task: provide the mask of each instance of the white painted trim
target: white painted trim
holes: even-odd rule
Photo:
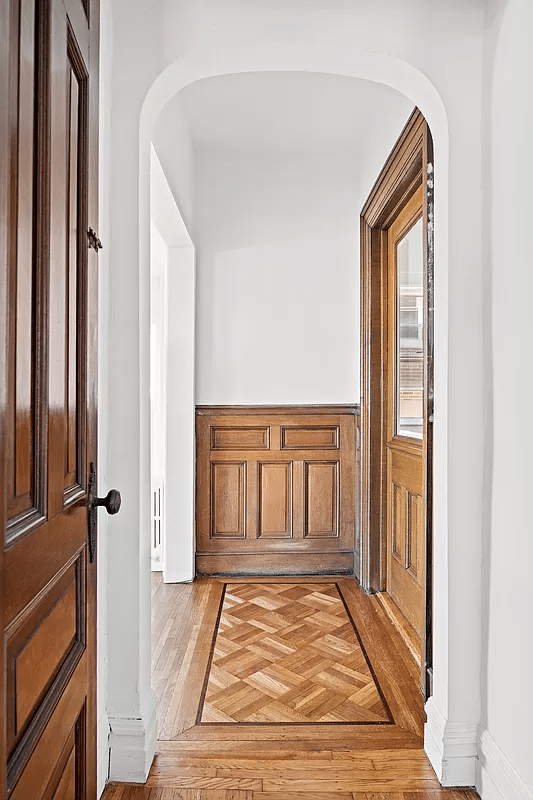
[[[458,722],[448,722],[432,697],[425,705],[427,720],[424,730],[424,748],[441,784],[445,786],[474,786],[476,775],[477,747],[477,724]]]
[[[97,797],[101,796],[108,778],[109,770],[109,739],[110,729],[109,720],[106,712],[104,711],[99,718],[97,726]]]
[[[439,780],[441,781],[443,753],[443,744],[445,725],[446,721],[443,714],[435,703],[434,699],[432,696],[425,705],[427,720],[424,727],[424,749]]]
[[[480,729],[478,739],[478,746],[479,758],[476,773],[476,788],[485,800],[529,800],[533,800],[533,792],[527,785],[504,753],[486,729]]]
[[[109,741],[110,747],[109,770],[109,780],[124,782],[145,783],[156,751],[157,733],[156,711],[157,705],[155,695],[152,690],[150,707],[144,718],[109,717],[109,723],[111,731]]]

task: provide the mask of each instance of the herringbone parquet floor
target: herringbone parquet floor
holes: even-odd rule
[[[229,584],[226,588],[207,680],[205,700],[199,716],[199,722],[226,723],[321,723],[392,723],[391,718],[336,583],[316,584],[274,584]]]

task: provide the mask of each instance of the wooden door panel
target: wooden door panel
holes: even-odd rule
[[[259,510],[258,537],[273,539],[291,539],[293,532],[293,516],[292,512],[293,496],[293,462],[259,462]]]
[[[246,462],[212,462],[211,467],[211,526],[210,535],[213,540],[226,539],[245,538],[246,480]]]
[[[0,226],[8,259],[6,320],[8,341],[4,380],[7,387],[6,447],[2,455],[8,508],[2,518],[4,537],[2,584],[4,673],[2,707],[6,738],[1,761],[7,768],[6,782],[0,785],[0,798],[43,800],[66,797],[87,800],[95,797],[95,564],[88,563],[87,486],[88,462],[95,459],[95,394],[88,395],[89,378],[95,387],[96,298],[94,276],[89,283],[87,234],[89,209],[96,210],[95,181],[89,178],[89,162],[96,163],[90,149],[97,150],[97,137],[88,138],[95,107],[89,108],[89,91],[97,89],[98,0],[91,0],[91,27],[82,0],[59,0],[2,0],[2,17],[9,8],[9,94],[7,98],[10,137],[0,153],[10,179],[8,200]]]
[[[51,412],[49,420],[49,447],[55,451],[50,466],[50,486],[54,488],[49,500],[51,514],[59,513],[63,508],[74,503],[85,494],[87,483],[87,464],[85,442],[87,426],[86,410],[87,320],[87,249],[86,229],[87,201],[88,73],[76,39],[59,0],[54,0],[51,35],[53,43],[50,96],[51,108],[51,228],[54,232],[55,245],[50,255],[51,284],[53,292],[49,313],[50,325],[49,403]],[[63,491],[55,491],[60,484]]]
[[[287,571],[315,572],[319,563],[325,572],[340,569],[345,571],[355,545],[355,431],[353,410],[343,406],[333,410],[318,407],[306,413],[301,408],[249,409],[226,407],[212,410],[203,408],[197,415],[197,561],[199,572],[228,571],[228,556],[233,555],[232,568],[236,571],[279,571],[280,556],[286,553]]]
[[[404,487],[393,482],[392,481],[389,494],[390,500],[390,510],[391,518],[390,522],[391,534],[390,552],[392,557],[403,565],[405,561],[405,550],[404,552],[405,540],[404,532],[405,526],[405,491]]]
[[[30,536],[22,538],[15,546],[5,551],[5,572],[4,576],[5,596],[5,624],[9,625],[32,601],[35,596],[54,578],[70,559],[76,557],[78,553],[86,547],[87,537],[87,510],[82,504],[68,510],[68,514],[60,514],[38,529]],[[71,553],[68,560],[62,556],[66,551]]]
[[[75,746],[76,742],[74,732],[69,738],[65,751],[66,760],[63,765],[63,759],[58,763],[58,767],[56,771],[59,775],[59,781],[55,787],[55,779],[51,780],[45,796],[45,800],[49,797],[53,800],[76,800],[76,785],[77,781],[76,768],[76,753]]]
[[[270,445],[270,429],[268,426],[262,427],[245,427],[229,428],[214,426],[211,429],[211,450],[221,451],[236,450],[268,450]]]
[[[6,654],[6,676],[7,694],[6,699],[7,745],[10,756],[23,738],[30,739],[36,736],[51,714],[57,700],[85,649],[86,638],[85,555],[83,551],[44,588],[7,628],[5,636]]]
[[[86,752],[86,741],[87,715],[85,689],[87,678],[87,659],[83,658],[59,701],[55,712],[42,732],[20,776],[13,769],[8,777],[8,787],[17,778],[9,800],[43,800],[54,796],[61,782],[61,777],[73,751],[75,756],[75,792],[73,796],[78,800],[85,800],[87,779],[86,770],[87,761]]]
[[[11,155],[9,171],[10,185],[8,205],[8,353],[7,376],[9,414],[7,420],[7,540],[11,541],[29,530],[45,517],[44,481],[46,429],[42,425],[44,372],[43,339],[39,335],[44,316],[41,259],[43,230],[36,218],[43,177],[37,168],[34,156],[35,134],[40,122],[35,112],[35,98],[41,88],[41,81],[35,67],[43,55],[42,31],[43,19],[35,0],[14,0],[11,10],[10,45],[11,71],[9,85]]]
[[[298,427],[281,426],[281,449],[290,450],[307,450],[316,449],[321,450],[330,449],[339,450],[339,444],[340,426],[336,425],[330,426]]]
[[[312,462],[306,461],[304,465],[305,485],[304,491],[305,503],[305,521],[304,536],[311,538],[339,538],[339,461],[323,462]]]
[[[39,725],[39,718],[47,718],[54,703],[84,651],[86,639],[85,587],[84,583],[85,561],[83,551],[47,585],[18,616],[6,630],[7,726],[8,749],[11,753],[29,727]]]
[[[66,71],[67,75],[67,158],[66,229],[67,237],[66,246],[65,341],[65,380],[66,432],[64,502],[66,506],[86,489],[86,449],[85,445],[86,413],[86,343],[87,261],[87,249],[85,241],[84,220],[86,216],[86,193],[83,189],[87,182],[87,124],[88,112],[87,73],[78,45],[71,33],[67,31]]]

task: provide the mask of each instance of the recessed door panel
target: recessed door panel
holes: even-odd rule
[[[34,220],[39,201],[40,176],[35,156],[35,131],[38,124],[35,101],[39,89],[35,68],[36,58],[41,50],[40,36],[40,18],[34,0],[19,0],[13,4],[10,43],[11,69],[9,89],[11,112],[18,123],[12,128],[11,157],[9,162],[10,188],[8,206],[9,219],[8,248],[8,364],[7,381],[10,413],[7,418],[7,519],[6,538],[9,542],[24,534],[42,520],[45,512],[44,484],[45,448],[45,431],[42,424],[43,385],[46,377],[42,355],[44,343],[39,334],[44,321],[43,272],[38,238],[40,231]]]
[[[36,718],[44,713],[46,705],[54,704],[56,696],[85,649],[86,637],[86,614],[83,578],[85,568],[84,557],[80,555],[68,568],[61,571],[49,584],[15,619],[6,632],[7,678],[7,719],[8,747],[11,752],[29,726],[38,722]]]
[[[290,427],[286,426],[282,426],[281,431],[281,448],[291,450],[310,450],[339,449],[339,426]]]
[[[211,535],[212,539],[245,538],[246,478],[246,462],[225,463],[213,462],[211,466]]]
[[[259,462],[259,517],[258,536],[263,538],[290,539],[292,535],[292,495],[293,491],[292,480],[292,462],[279,462],[271,463]]]
[[[335,537],[339,535],[338,521],[339,517],[339,490],[338,481],[339,465],[337,461],[331,462],[305,462],[305,536],[314,538]]]

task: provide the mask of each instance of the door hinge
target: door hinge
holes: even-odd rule
[[[102,244],[95,231],[90,227],[87,232],[88,240],[89,244],[89,248],[93,248],[97,253],[99,249],[102,249]]]

